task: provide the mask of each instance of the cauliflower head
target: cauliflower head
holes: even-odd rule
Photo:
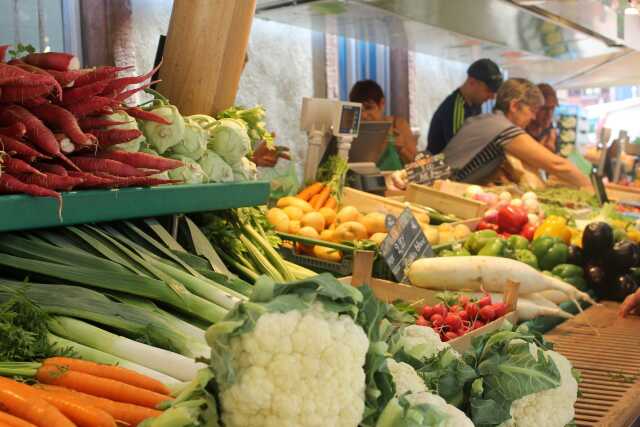
[[[575,415],[574,406],[576,402],[578,393],[578,384],[572,373],[572,365],[563,355],[551,350],[546,350],[543,355],[552,359],[560,373],[561,382],[559,387],[534,393],[526,396],[513,402],[510,409],[511,419],[501,424],[500,427],[564,427],[572,421]],[[537,358],[537,346],[530,344],[530,350],[532,355]]]

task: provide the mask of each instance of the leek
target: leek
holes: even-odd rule
[[[182,382],[170,376],[152,369],[143,365],[132,362],[104,352],[97,349],[86,346],[49,333],[47,337],[49,344],[55,348],[68,349],[72,351],[74,355],[81,359],[107,365],[116,365],[139,373],[155,379],[172,388],[180,386]]]
[[[61,316],[55,316],[48,323],[49,330],[53,333],[70,340],[89,347],[138,364],[180,380],[186,381],[194,378],[198,371],[206,366],[182,355],[132,340],[103,330],[83,321]]]
[[[294,277],[284,264],[284,260],[267,240],[266,237],[261,234],[246,222],[243,226],[243,230],[254,243],[263,251],[267,258],[283,277],[285,281],[293,281]]]
[[[240,240],[247,250],[250,257],[251,257],[259,271],[269,276],[274,280],[281,283],[284,282],[284,279],[280,272],[272,265],[262,253],[253,243],[247,236],[240,234],[239,237]]]

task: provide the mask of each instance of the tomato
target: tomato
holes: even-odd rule
[[[460,295],[459,298],[459,304],[461,307],[465,307],[470,301],[470,298],[466,295]]]
[[[416,325],[423,326],[427,326],[427,322],[429,322],[421,315],[420,317],[419,315],[416,321]]]
[[[487,306],[492,304],[491,296],[489,294],[485,294],[478,302],[478,305],[481,307]]]
[[[459,312],[461,307],[460,306],[456,304],[457,305],[451,305],[453,306],[449,307],[449,312],[451,313],[455,313]]]
[[[425,305],[422,310],[422,315],[425,319],[429,319],[433,313],[433,308],[427,305]]]
[[[496,318],[498,318],[504,316],[507,312],[507,305],[502,302],[498,302],[494,304],[493,303],[493,307],[495,312]]]
[[[445,317],[444,322],[444,324],[448,326],[449,328],[450,329],[454,331],[460,329],[462,326],[462,321],[460,317],[455,313],[450,313]]]
[[[463,311],[458,312],[457,314],[463,322],[464,322],[469,320],[469,316],[468,312],[463,310]]]
[[[485,324],[485,323],[479,320],[477,320],[473,323],[472,328],[474,330],[476,330],[486,325]]]
[[[470,320],[474,320],[478,317],[479,307],[476,303],[469,303],[465,305],[465,310]]]
[[[489,305],[482,307],[479,312],[479,314],[480,318],[484,320],[485,322],[489,322],[495,319],[496,318],[496,314],[495,310],[492,305]]]
[[[448,313],[448,311],[445,305],[441,303],[439,303],[433,307],[433,313],[441,315],[444,318]]]
[[[459,335],[457,333],[450,331],[448,332],[446,332],[445,335],[446,341],[452,340],[456,338],[458,338]]]

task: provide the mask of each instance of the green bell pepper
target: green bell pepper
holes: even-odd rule
[[[564,281],[572,285],[581,291],[586,292],[590,290],[590,288],[587,283],[585,279],[582,277],[576,276],[572,276],[574,277],[563,278]]]
[[[514,255],[514,259],[529,265],[535,269],[539,269],[539,266],[537,258],[530,250],[526,249],[516,249]]]
[[[460,249],[453,250],[449,249],[447,250],[443,250],[439,255],[440,257],[457,256],[471,256],[471,254],[467,250],[463,248],[458,248]]]
[[[548,237],[544,236],[534,240],[531,245],[531,250],[537,258],[540,268],[544,270],[551,270],[557,265],[566,263],[568,256],[568,246],[559,239],[554,237]]]
[[[585,291],[589,288],[585,279],[584,278],[584,272],[582,267],[576,265],[570,264],[562,264],[555,266],[551,272],[554,275],[558,277],[562,280],[572,285],[581,291]]]
[[[488,242],[493,240],[497,238],[498,234],[493,230],[483,230],[472,233],[471,236],[465,241],[464,248],[472,254],[477,254]]]
[[[496,238],[491,241],[487,242],[480,250],[477,255],[484,256],[491,256],[500,257],[504,256],[507,246],[506,241],[500,238]]]
[[[507,243],[510,248],[515,251],[517,250],[524,249],[528,249],[529,247],[529,242],[525,237],[518,235],[512,235],[507,239]]]

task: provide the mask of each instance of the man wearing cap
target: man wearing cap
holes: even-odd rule
[[[431,121],[428,136],[427,151],[433,155],[440,153],[461,127],[466,119],[480,114],[482,104],[488,100],[494,98],[495,94],[502,83],[503,77],[498,66],[489,59],[479,59],[468,68],[466,81],[443,101],[436,111]]]

